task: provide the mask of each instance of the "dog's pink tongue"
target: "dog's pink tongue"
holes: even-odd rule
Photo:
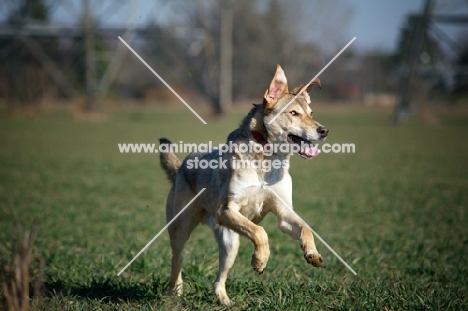
[[[317,148],[317,147],[305,144],[303,144],[303,145],[301,148],[301,153],[307,156],[308,157],[315,157],[319,155],[321,151]]]

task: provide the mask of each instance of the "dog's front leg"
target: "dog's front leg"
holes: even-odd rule
[[[265,230],[262,227],[255,224],[244,216],[239,212],[240,208],[235,202],[229,202],[226,207],[222,208],[219,212],[217,216],[219,224],[228,228],[248,238],[253,242],[255,249],[252,259],[251,264],[253,268],[257,273],[261,274],[266,266],[270,253],[268,241],[268,237]]]
[[[283,209],[282,213],[278,214],[278,225],[281,231],[289,235],[293,238],[301,241],[301,247],[304,253],[304,257],[306,261],[316,267],[320,267],[323,265],[324,261],[323,257],[319,254],[316,248],[313,235],[311,231],[307,228],[299,217],[297,217],[295,213],[291,211],[284,211]]]

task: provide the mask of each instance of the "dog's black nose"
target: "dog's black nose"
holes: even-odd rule
[[[321,135],[320,136],[323,138],[327,137],[329,131],[326,127],[322,126],[320,126],[317,128],[317,132]]]

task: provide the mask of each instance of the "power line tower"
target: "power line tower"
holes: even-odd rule
[[[395,107],[393,118],[393,124],[399,124],[405,121],[411,115],[411,102],[412,88],[416,75],[424,71],[429,71],[439,75],[448,70],[451,66],[447,60],[439,60],[437,64],[432,68],[425,68],[425,70],[419,66],[420,59],[425,55],[421,54],[424,42],[428,33],[432,33],[434,38],[445,44],[455,53],[459,52],[455,42],[437,26],[437,23],[442,23],[454,25],[468,24],[468,16],[460,14],[453,15],[447,14],[435,14],[436,9],[436,0],[425,0],[421,13],[419,16],[419,21],[412,31],[410,45],[406,56],[406,60],[401,71],[401,78],[398,103]],[[425,93],[429,87],[424,87]],[[464,6],[468,5],[465,1]]]
[[[204,18],[204,10],[211,9],[198,2],[178,3],[188,10],[195,5],[195,12],[190,12],[198,23],[196,27],[175,27],[169,26],[161,33],[154,32],[147,26],[136,25],[137,11],[138,0],[122,1],[106,0],[102,1],[94,0],[48,0],[49,4],[61,9],[71,17],[66,25],[58,25],[53,22],[39,23],[32,20],[26,20],[16,24],[0,24],[0,37],[20,38],[63,93],[69,98],[78,97],[79,93],[70,76],[77,76],[85,86],[86,102],[84,110],[91,112],[98,108],[98,99],[107,95],[129,50],[116,37],[121,36],[127,43],[132,44],[133,39],[138,36],[145,42],[164,39],[158,36],[171,37],[182,44],[189,44],[189,49],[179,56],[179,60],[190,63],[197,57],[204,58],[204,62],[200,63],[202,76],[193,81],[193,89],[207,99],[214,111],[221,113],[230,107],[232,100],[233,8],[236,3],[232,0],[223,0],[219,5],[219,33]],[[74,60],[75,71],[70,74],[70,68],[63,68],[60,62],[41,48],[38,38],[46,36],[67,43],[70,54],[79,52],[80,61]],[[162,17],[163,10],[170,0],[154,1],[144,14],[155,21]],[[121,20],[119,25],[111,27],[102,24],[114,14],[126,7],[126,22]],[[10,0],[11,8],[15,7],[15,1],[27,2],[31,0]],[[67,54],[66,59],[72,58]],[[80,67],[76,68],[77,61]]]
[[[22,6],[28,6],[27,0],[19,4],[14,1],[10,1],[8,7],[16,19],[15,23],[8,23],[0,24],[0,38],[18,38],[39,63],[63,93],[70,98],[78,97],[78,92],[74,87],[67,75],[56,60],[45,51],[37,39],[46,37],[58,40],[69,39],[73,42],[72,47],[77,48],[77,44],[84,44],[80,49],[84,51],[84,57],[86,93],[86,111],[91,112],[96,110],[97,106],[96,102],[97,96],[106,95],[127,52],[125,48],[119,46],[116,53],[110,58],[108,53],[99,53],[96,49],[96,33],[105,38],[111,36],[115,38],[120,34],[128,40],[132,40],[136,30],[135,23],[137,0],[126,1],[112,1],[106,5],[104,0],[98,4],[104,6],[104,10],[96,10],[96,1],[86,0],[81,0],[81,11],[74,1],[67,0],[57,0],[48,5],[63,8],[80,26],[68,26],[39,22],[22,16]],[[127,21],[125,27],[115,28],[98,27],[98,19],[109,16],[120,10],[124,6],[128,7]],[[97,75],[96,64],[97,59],[107,66],[101,78]],[[95,11],[101,11],[99,16],[91,13]]]
[[[233,5],[231,0],[225,0],[220,2],[220,85],[219,87],[221,112],[223,112],[228,110],[232,104],[232,70],[233,36]]]

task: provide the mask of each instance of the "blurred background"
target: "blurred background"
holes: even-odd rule
[[[7,111],[33,113],[43,105],[69,105],[83,112],[102,112],[113,105],[182,105],[169,90],[117,39],[119,35],[190,104],[203,106],[215,115],[221,115],[243,103],[259,102],[278,62],[282,65],[292,86],[307,82],[353,37],[358,38],[322,75],[323,90],[316,95],[316,102],[392,107],[395,122],[400,122],[413,113],[425,112],[433,104],[449,106],[463,102],[468,92],[468,4],[465,0],[378,1],[339,0],[325,1],[233,0],[214,1],[210,0],[106,1],[78,0],[5,0],[0,8],[0,103]]]
[[[260,103],[279,62],[283,66],[291,88],[311,80],[353,37],[358,37],[321,75],[322,89],[314,88],[311,97],[315,118],[331,130],[327,143],[354,143],[356,153],[324,153],[310,162],[293,156],[290,171],[294,181],[293,201],[297,211],[359,274],[355,278],[321,243],[317,244],[327,263],[320,270],[305,265],[298,245],[279,231],[273,214],[266,217],[262,223],[270,238],[271,255],[267,273],[260,278],[249,267],[252,245],[243,240],[239,256],[228,282],[230,296],[243,310],[466,310],[468,305],[468,178],[468,143],[468,0],[324,0],[150,0],[0,0],[0,284],[0,294],[38,310],[143,310],[139,306],[147,303],[147,310],[215,310],[210,288],[217,270],[217,247],[208,228],[201,226],[186,247],[184,275],[190,285],[188,294],[177,300],[177,308],[164,294],[169,273],[170,251],[167,233],[162,235],[120,277],[116,275],[165,224],[165,202],[170,186],[161,170],[157,153],[119,153],[118,143],[157,143],[158,137],[167,137],[175,142],[223,144],[229,132],[235,129],[254,103]],[[117,37],[121,36],[208,124],[201,123]],[[0,297],[0,309],[20,310],[6,306]]]

